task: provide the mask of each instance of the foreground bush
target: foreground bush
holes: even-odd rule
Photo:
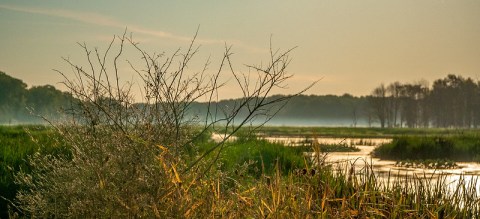
[[[211,72],[208,60],[200,70],[189,70],[191,61],[198,52],[194,38],[185,50],[178,50],[170,56],[146,53],[126,32],[121,36],[115,36],[103,54],[96,48],[92,51],[84,44],[80,44],[85,54],[87,67],[77,65],[71,60],[63,58],[73,71],[73,76],[58,70],[65,78],[64,85],[69,89],[73,99],[70,108],[65,109],[65,122],[51,124],[71,152],[67,155],[47,155],[36,153],[28,159],[31,171],[21,171],[15,175],[15,181],[20,188],[14,204],[20,213],[28,217],[120,218],[157,217],[163,218],[176,217],[206,216],[206,209],[214,209],[216,199],[208,199],[207,193],[211,192],[209,184],[218,177],[223,178],[224,173],[215,171],[229,138],[244,125],[260,120],[260,126],[270,119],[291,96],[268,97],[274,88],[284,87],[289,76],[285,70],[290,62],[289,49],[285,52],[271,51],[268,64],[259,66],[247,65],[248,74],[237,73],[233,68],[231,48],[227,46],[217,69]],[[227,71],[237,84],[231,85],[242,91],[243,96],[229,106],[214,104],[220,89],[225,83],[219,80]],[[120,65],[129,64],[140,81],[140,93],[144,96],[135,98],[132,84],[121,79]],[[200,150],[201,139],[210,131],[226,133],[220,141]],[[204,115],[191,115],[190,106],[200,100],[206,101],[208,106]],[[136,51],[143,65],[139,67],[136,62],[119,63],[125,59],[127,49]],[[143,103],[137,103],[135,99],[141,99]]]

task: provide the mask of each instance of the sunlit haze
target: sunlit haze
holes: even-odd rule
[[[185,48],[198,28],[199,30],[197,43],[201,45],[198,62],[202,62],[210,56],[212,61],[211,70],[215,69],[222,54],[225,44],[232,45],[233,61],[241,71],[243,64],[260,64],[267,61],[271,38],[272,46],[284,50],[297,47],[291,54],[292,61],[289,70],[293,77],[284,93],[296,92],[317,79],[321,81],[306,93],[320,95],[349,93],[355,95],[368,95],[379,83],[402,82],[412,82],[424,79],[431,82],[450,73],[480,79],[480,0],[391,0],[369,0],[261,1],[111,1],[55,1],[49,0],[35,1],[1,0],[0,5],[0,26],[1,30],[0,51],[0,70],[22,80],[30,86],[49,84],[59,87],[63,77],[51,69],[70,70],[60,57],[68,57],[74,60],[83,61],[82,51],[77,42],[104,50],[114,35],[122,34],[126,28],[146,51],[171,52],[178,48]],[[238,89],[227,89],[221,98],[232,98],[241,95]],[[132,72],[126,68],[120,77],[125,80],[132,79]],[[131,55],[134,59],[140,56]]]

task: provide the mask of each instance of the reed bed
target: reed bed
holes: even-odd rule
[[[335,176],[347,179],[347,183],[351,183],[354,188],[358,189],[359,197],[363,203],[373,206],[377,206],[377,210],[383,209],[383,212],[388,212],[388,214],[369,216],[380,216],[390,218],[401,218],[405,217],[422,218],[478,218],[480,213],[478,185],[478,176],[459,175],[455,181],[449,180],[450,174],[440,173],[431,175],[423,174],[402,174],[390,171],[386,173],[375,172],[369,162],[359,158],[358,160],[347,162],[342,165],[337,165],[337,169],[334,172]],[[356,162],[362,162],[361,169],[356,169]]]
[[[242,177],[234,176],[219,176],[206,180],[201,188],[202,199],[192,197],[195,209],[190,210],[186,216],[203,217],[234,218],[356,218],[478,218],[480,214],[478,193],[473,188],[474,181],[462,181],[455,190],[449,190],[443,175],[434,183],[421,177],[396,176],[392,174],[386,181],[379,181],[369,165],[360,170],[344,169],[333,171],[328,167],[311,167],[299,172],[292,172],[287,175],[282,175],[279,167],[273,175],[265,175],[253,181],[247,176]]]

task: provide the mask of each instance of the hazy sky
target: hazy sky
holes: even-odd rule
[[[294,76],[286,93],[293,92],[316,80],[322,80],[307,93],[314,94],[342,94],[367,95],[377,85],[394,81],[409,82],[425,79],[431,82],[452,73],[480,80],[480,0],[322,0],[308,1],[274,0],[177,1],[85,0],[81,1],[49,0],[36,1],[0,0],[0,70],[21,79],[30,85],[58,84],[63,78],[51,69],[70,70],[60,57],[69,57],[73,60],[82,60],[82,51],[76,43],[81,42],[104,50],[115,34],[122,34],[126,27],[142,47],[150,51],[169,52],[180,47],[184,48],[200,25],[198,43],[202,45],[198,60],[203,61],[210,55],[212,59],[212,71],[220,56],[225,43],[233,45],[234,61],[241,70],[242,64],[259,64],[267,61],[270,36],[275,48],[286,49],[298,46],[292,53],[292,61],[289,70]],[[223,93],[226,98],[240,94],[234,88]],[[127,80],[133,77],[126,69],[121,77]]]

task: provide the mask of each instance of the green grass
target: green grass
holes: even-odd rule
[[[381,145],[373,151],[373,156],[383,159],[398,160],[408,160],[446,159],[456,161],[471,161],[480,162],[480,136],[472,134],[464,134],[462,135],[438,136],[409,136],[395,137],[391,143]]]
[[[14,184],[13,174],[21,170],[27,172],[29,172],[31,168],[27,163],[28,156],[38,152],[45,154],[56,154],[60,153],[64,154],[68,153],[68,150],[60,144],[59,136],[50,128],[43,126],[0,126],[0,196],[12,200],[14,199],[18,186]],[[6,216],[7,206],[7,202],[2,198],[0,198],[0,218],[4,218]]]
[[[291,147],[287,147],[281,144],[269,142],[265,140],[258,140],[253,138],[241,137],[237,140],[232,142],[227,142],[222,151],[219,162],[220,162],[220,169],[226,171],[233,171],[239,174],[239,172],[246,172],[251,175],[259,176],[262,174],[273,174],[276,167],[282,170],[282,174],[286,174],[297,168],[303,168],[305,165],[305,160],[303,156],[304,148]],[[214,146],[214,142],[202,145],[204,151],[213,146]],[[278,163],[280,166],[276,166]]]

